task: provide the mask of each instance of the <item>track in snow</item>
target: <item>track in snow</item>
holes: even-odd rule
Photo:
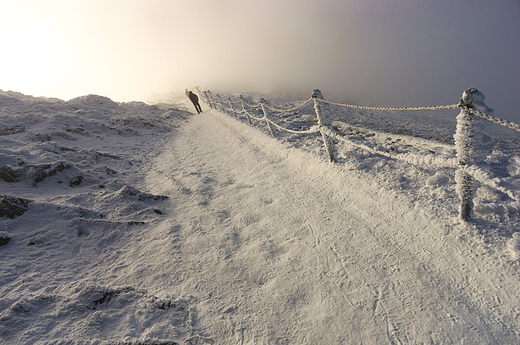
[[[164,152],[155,160],[146,180],[152,193],[170,195],[172,208],[169,219],[156,230],[159,237],[171,237],[171,246],[156,253],[148,252],[140,264],[151,272],[147,285],[162,292],[194,296],[198,306],[192,311],[194,326],[218,344],[341,344],[484,343],[489,344],[516,343],[518,335],[510,326],[515,316],[516,280],[496,269],[501,263],[491,256],[483,255],[477,244],[461,235],[464,227],[449,220],[430,219],[426,211],[414,208],[403,195],[383,190],[358,176],[308,153],[284,147],[281,143],[225,115],[212,110],[191,118],[164,147]]]

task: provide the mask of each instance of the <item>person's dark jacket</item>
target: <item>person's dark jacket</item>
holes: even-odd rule
[[[195,94],[191,92],[189,94],[189,99],[194,103],[198,103],[198,96]]]

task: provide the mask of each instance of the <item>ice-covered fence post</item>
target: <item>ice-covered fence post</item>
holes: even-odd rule
[[[242,112],[244,113],[248,120],[250,125],[252,125],[252,122],[250,117],[247,111],[246,111],[244,102],[243,97],[241,94],[239,98],[240,99],[242,107]]]
[[[266,101],[262,98],[261,97],[260,103],[263,111],[264,117],[266,121],[268,128],[272,136],[275,137],[275,135],[272,126],[268,117],[268,110],[266,106],[265,105]]]
[[[233,113],[234,116],[238,119],[239,117],[233,107],[231,98],[229,96],[228,98],[228,103],[230,108]]]
[[[215,109],[215,106],[213,98],[211,93],[208,89],[206,92],[205,90],[206,98],[208,101],[208,105],[211,107],[209,108]]]
[[[476,118],[472,110],[479,112],[490,114],[494,111],[487,107],[484,102],[484,96],[478,89],[471,88],[464,91],[459,103],[460,113],[457,117],[457,125],[456,132],[454,136],[457,152],[458,166],[455,176],[457,187],[457,192],[461,200],[459,215],[461,219],[467,221],[473,216],[473,199],[477,187],[474,177],[470,175],[467,168],[473,165],[476,165],[485,160],[492,150],[489,144],[489,138],[482,133],[480,126],[480,119]]]
[[[212,99],[211,92],[209,91],[204,91],[206,97],[207,103],[208,104],[210,108],[214,109],[215,108],[214,103]]]
[[[218,107],[221,112],[226,113],[227,113],[227,112],[223,104],[222,98],[221,98],[219,94],[216,94],[217,101],[218,103]]]
[[[334,154],[334,147],[333,140],[326,133],[325,128],[332,130],[333,116],[332,112],[328,103],[320,103],[317,99],[324,99],[323,95],[319,89],[315,89],[312,94],[312,98],[314,98],[314,106],[317,117],[318,123],[322,137],[324,142],[325,148],[330,160],[330,162],[334,162],[335,159]]]
[[[209,104],[210,108],[216,109],[212,96],[211,92],[208,90],[206,91],[205,91],[207,102],[208,100],[208,106]]]
[[[203,90],[200,90],[198,87],[196,88],[198,92],[201,97],[203,102],[210,107],[211,107],[210,102],[208,98],[207,92]]]
[[[198,94],[201,98],[202,101],[207,104],[207,100],[206,100],[204,92],[203,92],[198,88],[200,87],[196,87],[196,90]]]

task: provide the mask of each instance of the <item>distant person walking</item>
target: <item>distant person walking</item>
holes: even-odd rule
[[[195,107],[195,108],[199,115],[202,111],[201,107],[199,103],[198,96],[191,91],[189,91],[188,96],[191,101]]]

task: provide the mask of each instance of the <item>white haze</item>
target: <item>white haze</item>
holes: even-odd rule
[[[322,89],[325,97],[380,106],[407,106],[455,104],[465,88],[476,87],[486,95],[486,101],[495,111],[495,116],[519,122],[520,116],[516,103],[520,95],[520,3],[516,0],[405,1],[355,0],[346,1],[280,0],[249,1],[217,0],[168,1],[164,0],[138,1],[95,0],[91,1],[1,1],[0,28],[2,32],[2,53],[0,57],[0,89],[67,99],[90,93],[105,95],[119,101],[145,100],[153,93],[165,93],[198,85],[218,91],[270,91],[299,92],[307,98],[315,87]]]

